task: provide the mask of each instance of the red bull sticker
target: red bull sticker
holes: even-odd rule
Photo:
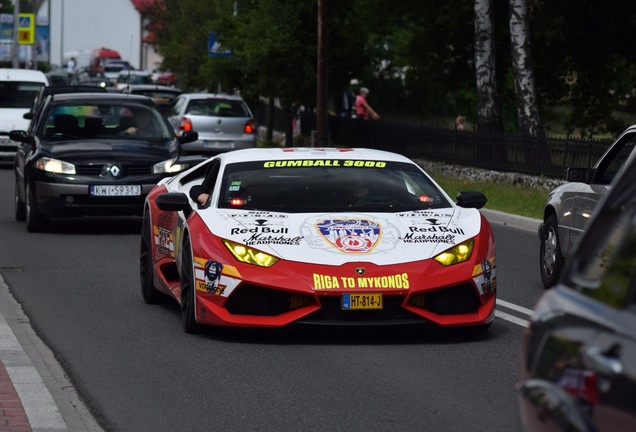
[[[315,224],[316,229],[323,238],[330,244],[339,250],[344,253],[369,253],[376,247],[380,240],[382,233],[380,224],[370,219],[360,219],[356,218],[346,219],[327,219],[320,221]]]

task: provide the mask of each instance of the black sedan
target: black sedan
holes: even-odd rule
[[[15,216],[17,220],[26,220],[27,231],[33,232],[45,229],[50,217],[97,215],[141,215],[145,196],[158,181],[186,169],[190,165],[177,163],[180,144],[196,140],[196,132],[177,137],[152,100],[142,96],[107,93],[78,93],[74,94],[56,94],[48,96],[32,121],[28,131],[11,131],[10,138],[20,143],[15,159]]]
[[[636,157],[631,157],[615,178],[609,191],[599,204],[598,210],[586,227],[556,286],[545,293],[538,303],[526,334],[522,350],[518,390],[523,427],[527,431],[636,431]]]

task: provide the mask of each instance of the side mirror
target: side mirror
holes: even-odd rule
[[[567,168],[566,175],[566,181],[571,182],[590,183],[594,173],[594,169],[582,168]]]
[[[487,202],[487,198],[483,193],[479,192],[465,192],[459,192],[456,197],[457,201],[457,205],[464,208],[472,208],[481,209]]]
[[[14,130],[9,132],[9,137],[11,140],[28,144],[33,145],[35,142],[34,138],[25,131],[19,130]]]
[[[34,113],[31,111],[28,112],[23,114],[23,118],[28,120],[32,120],[34,116]]]
[[[197,140],[198,138],[198,132],[194,131],[183,131],[180,136],[178,136],[179,143],[182,144],[189,143]]]
[[[159,209],[166,211],[188,211],[192,209],[188,198],[186,194],[182,193],[164,193],[157,196],[155,201]]]

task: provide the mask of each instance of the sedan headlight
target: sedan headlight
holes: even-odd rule
[[[190,165],[183,164],[179,164],[175,163],[176,159],[171,159],[155,164],[152,169],[153,174],[172,173],[177,173],[187,169]]]
[[[76,170],[74,165],[66,162],[51,158],[46,157],[42,157],[35,162],[35,166],[36,168],[47,172],[61,174],[67,174],[71,175],[76,174]]]
[[[238,261],[264,267],[270,267],[278,261],[278,258],[252,248],[227,240],[223,240],[223,242],[226,247]]]
[[[474,247],[475,239],[470,239],[449,249],[434,257],[434,259],[444,266],[448,266],[463,262],[470,258]]]

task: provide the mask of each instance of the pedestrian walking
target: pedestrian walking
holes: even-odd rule
[[[368,88],[362,87],[360,90],[355,103],[355,108],[357,117],[366,120],[370,118],[374,120],[378,120],[380,118],[373,108],[368,104],[367,99],[369,92]]]
[[[463,131],[464,129],[464,118],[463,116],[459,116],[456,118],[455,129],[457,131]]]

